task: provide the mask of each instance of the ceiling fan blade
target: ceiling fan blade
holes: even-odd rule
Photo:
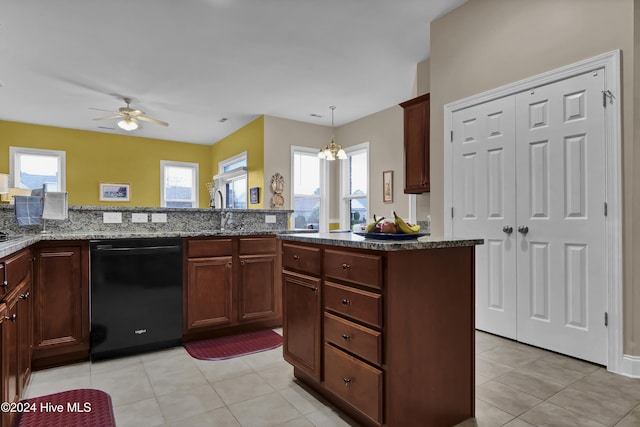
[[[89,109],[100,111],[108,112],[111,113],[116,114],[118,113],[112,110],[102,109],[97,108],[89,107]]]
[[[170,125],[166,122],[151,118],[143,116],[137,116],[136,119],[164,126],[168,126]]]
[[[115,115],[109,116],[97,118],[92,119],[95,120],[106,120],[111,119],[124,117],[122,115],[118,114]]]

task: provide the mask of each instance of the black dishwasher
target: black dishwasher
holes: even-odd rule
[[[91,291],[90,295],[91,317],[91,359],[95,360],[126,355],[178,345],[181,341],[182,331],[182,242],[180,238],[131,239],[94,240],[90,242],[91,262]]]

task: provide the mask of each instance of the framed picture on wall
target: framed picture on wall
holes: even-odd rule
[[[259,187],[254,187],[250,188],[250,204],[258,204],[259,202]]]
[[[130,184],[108,183],[99,183],[99,201],[105,201],[128,202],[130,201]]]
[[[393,171],[389,170],[383,172],[383,203],[393,203]]]

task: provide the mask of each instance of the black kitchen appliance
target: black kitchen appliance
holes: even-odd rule
[[[180,238],[143,238],[131,239],[94,240],[90,242],[91,258],[91,359],[95,360],[126,355],[178,345],[181,341],[182,329],[182,243]]]

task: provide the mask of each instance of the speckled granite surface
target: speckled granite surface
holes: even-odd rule
[[[322,233],[318,234],[289,234],[277,235],[281,240],[313,243],[355,248],[386,251],[415,250],[479,245],[484,243],[484,239],[464,240],[433,240],[428,236],[424,236],[414,240],[403,240],[399,241],[370,239],[351,233]]]

